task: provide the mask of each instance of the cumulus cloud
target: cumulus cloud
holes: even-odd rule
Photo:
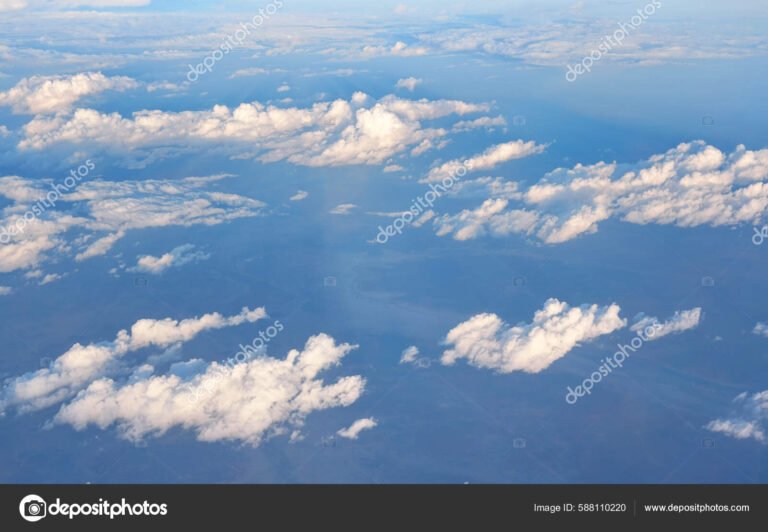
[[[81,261],[105,254],[130,230],[174,226],[215,225],[241,218],[259,216],[266,204],[257,200],[233,194],[228,194],[206,189],[227,175],[196,177],[173,180],[154,180],[113,182],[102,180],[83,182],[72,192],[62,195],[54,208],[40,209],[40,215],[24,222],[24,213],[34,213],[39,199],[44,198],[50,190],[50,183],[13,176],[0,177],[0,195],[14,202],[0,215],[0,236],[5,243],[0,246],[0,272],[36,268],[48,259],[52,252],[69,255],[74,251],[76,260]],[[79,217],[72,216],[66,207],[77,204]]]
[[[626,320],[619,317],[620,307],[614,303],[608,306],[588,305],[573,307],[556,299],[548,299],[542,310],[536,311],[532,322],[511,326],[495,314],[488,313],[476,315],[455,327],[446,335],[445,344],[451,347],[442,354],[441,361],[444,365],[452,365],[462,357],[475,367],[492,369],[502,373],[518,372],[537,373],[545,369],[583,342],[587,342],[600,336],[609,334],[626,325]]]
[[[157,257],[150,255],[139,256],[136,266],[129,268],[128,271],[135,272],[140,272],[158,275],[170,268],[177,268],[187,264],[208,259],[210,255],[200,251],[196,251],[195,245],[190,244],[186,244],[177,247],[169,252]]]
[[[707,430],[718,432],[737,439],[753,439],[764,444],[768,443],[768,400],[768,390],[750,395],[745,392],[734,398],[735,411],[732,417],[713,420],[706,425]]]
[[[740,145],[729,155],[701,141],[681,144],[666,152],[635,164],[621,167],[616,163],[599,163],[587,166],[579,164],[570,169],[557,169],[524,191],[522,202],[486,202],[480,209],[463,211],[455,215],[445,215],[434,221],[439,235],[451,234],[459,240],[489,234],[500,236],[516,233],[534,236],[547,243],[558,244],[597,231],[600,222],[616,217],[628,223],[675,225],[680,227],[737,225],[743,223],[757,224],[764,221],[768,199],[768,149],[752,151]]]
[[[115,425],[122,437],[135,441],[151,436],[159,436],[175,427],[193,431],[198,440],[208,442],[225,440],[240,441],[254,446],[270,437],[300,429],[308,415],[316,411],[351,405],[363,394],[366,381],[360,376],[342,377],[330,384],[323,382],[321,374],[328,369],[339,365],[344,356],[357,347],[349,344],[337,344],[333,338],[322,334],[309,338],[302,351],[291,350],[284,360],[263,356],[233,365],[209,364],[205,371],[185,379],[175,374],[159,375],[145,375],[123,385],[105,377],[93,382],[72,401],[61,408],[54,418],[54,423],[71,425],[79,431],[92,424],[102,429]]]
[[[296,164],[316,167],[361,164],[381,164],[394,155],[447,135],[448,131],[442,128],[425,126],[425,122],[456,115],[463,115],[487,111],[489,105],[468,103],[456,100],[405,100],[390,95],[375,102],[364,93],[355,93],[349,101],[319,102],[308,108],[266,106],[258,102],[242,104],[232,109],[223,105],[215,105],[211,110],[174,112],[158,111],[140,111],[127,118],[117,113],[106,114],[90,109],[78,109],[71,114],[50,117],[38,116],[23,127],[24,136],[17,146],[21,150],[39,150],[59,144],[71,144],[92,151],[99,150],[131,159],[161,157],[202,146],[239,157],[255,157],[264,162],[286,161]]]
[[[0,391],[0,413],[14,406],[20,413],[43,409],[70,398],[94,380],[115,369],[118,359],[129,353],[148,347],[165,348],[189,341],[204,331],[225,328],[258,321],[266,316],[264,308],[249,309],[245,306],[239,314],[227,317],[216,312],[185,320],[163,319],[142,319],[135,322],[129,330],[120,330],[113,341],[83,345],[77,342],[48,367],[7,380]]]
[[[405,78],[399,79],[396,83],[395,87],[398,89],[406,89],[413,92],[417,86],[422,83],[423,79],[412,77],[408,77],[410,78]]]
[[[420,352],[416,346],[409,346],[401,352],[400,364],[411,363],[415,362]]]
[[[674,315],[666,321],[661,322],[655,317],[640,315],[638,320],[629,328],[633,331],[642,331],[649,327],[654,326],[655,333],[652,335],[648,335],[648,340],[657,340],[665,336],[670,334],[683,332],[698,327],[701,316],[701,308],[697,307],[689,310],[676,311]]]
[[[289,198],[290,201],[300,201],[306,199],[309,195],[310,194],[306,191],[302,190],[298,190],[294,195]]]
[[[0,92],[0,106],[10,106],[15,114],[44,114],[65,111],[83,97],[110,90],[122,91],[138,87],[139,83],[131,78],[122,76],[109,77],[99,72],[89,72],[66,76],[35,76],[23,79],[14,87],[4,92]]]
[[[336,433],[341,437],[356,440],[361,432],[365,430],[369,430],[377,426],[378,422],[373,418],[364,418],[356,421],[350,426],[346,428],[341,429]]]

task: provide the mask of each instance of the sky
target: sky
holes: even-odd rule
[[[763,273],[768,242],[767,9],[763,2],[377,2],[187,2],[148,0],[0,0],[0,435],[0,481],[12,483],[765,483],[768,475],[768,286]]]

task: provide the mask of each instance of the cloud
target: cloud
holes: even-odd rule
[[[277,88],[277,92],[279,93],[288,92],[292,89],[291,88],[288,84],[282,84]]]
[[[665,322],[659,322],[658,318],[640,315],[638,321],[629,328],[635,332],[645,330],[647,327],[654,326],[655,333],[652,335],[648,335],[648,340],[657,340],[665,336],[670,334],[683,332],[698,327],[701,316],[701,308],[697,307],[689,310],[676,311],[674,315]]]
[[[13,293],[13,289],[10,287],[4,286],[0,286],[0,296],[5,296],[9,295]]]
[[[59,274],[55,273],[51,273],[44,276],[38,284],[39,286],[43,286],[54,282],[59,280],[63,278],[63,276]]]
[[[427,176],[419,182],[424,183],[432,183],[441,181],[445,178],[452,176],[461,176],[462,167],[467,171],[475,171],[490,170],[503,163],[508,161],[522,158],[541,153],[546,149],[547,145],[538,144],[532,141],[516,140],[491,146],[481,153],[466,159],[455,159],[431,169]]]
[[[287,161],[295,164],[316,167],[361,164],[381,164],[393,156],[407,150],[447,135],[446,129],[424,126],[424,122],[456,115],[463,115],[487,111],[489,105],[468,103],[456,100],[405,100],[390,95],[375,102],[363,93],[355,93],[349,101],[319,102],[308,108],[266,106],[258,102],[241,104],[233,109],[219,104],[209,110],[173,112],[159,111],[138,111],[128,119],[117,113],[103,113],[90,109],[77,109],[72,114],[49,117],[38,116],[23,127],[24,136],[17,145],[21,151],[35,151],[59,145],[81,146],[83,150],[95,152],[101,151],[133,161],[161,158],[204,146],[240,158],[253,157],[265,162]]]
[[[243,77],[249,77],[269,74],[268,70],[258,67],[251,67],[237,70],[229,76],[229,79],[233,79]]]
[[[383,168],[383,172],[387,173],[400,172],[405,170],[402,166],[395,164],[391,164],[393,165],[388,165]]]
[[[135,322],[129,330],[121,330],[112,341],[84,345],[77,343],[53,361],[50,367],[31,372],[8,380],[0,391],[0,413],[11,407],[15,407],[20,413],[43,409],[72,397],[92,381],[115,369],[116,361],[128,353],[149,347],[165,348],[189,341],[204,331],[225,328],[258,321],[266,316],[264,308],[249,309],[245,306],[239,314],[227,317],[216,312],[179,321],[170,318],[160,319],[142,319]]]
[[[671,225],[681,227],[737,225],[743,223],[759,224],[764,219],[768,201],[768,149],[752,151],[740,145],[729,155],[701,141],[681,144],[663,154],[653,156],[636,164],[621,167],[616,163],[599,163],[587,166],[579,164],[570,169],[558,168],[527,189],[518,204],[485,203],[477,212],[466,210],[456,215],[445,215],[435,221],[437,233],[441,235],[451,234],[460,240],[487,234],[501,236],[515,233],[534,236],[550,245],[565,242],[582,235],[596,232],[600,222],[616,217],[628,223]]]
[[[415,362],[420,352],[416,346],[410,346],[402,351],[400,360],[400,364],[411,363]]]
[[[40,215],[22,224],[23,231],[14,230],[10,236],[7,229],[19,227],[25,212],[32,214],[40,198],[44,198],[51,189],[48,182],[11,176],[0,177],[0,195],[13,201],[13,205],[5,209],[4,217],[0,217],[0,234],[6,234],[8,242],[0,246],[0,272],[34,268],[49,259],[52,252],[68,255],[75,251],[75,260],[81,261],[105,254],[130,230],[175,226],[216,225],[240,218],[259,216],[265,204],[255,199],[205,189],[226,176],[194,177],[174,180],[112,181],[98,180],[83,182],[72,192],[62,195],[54,208],[40,210]],[[67,214],[71,205],[77,205],[78,217]]]
[[[768,400],[768,390],[750,395],[745,392],[733,399],[737,409],[732,418],[719,419],[713,420],[704,427],[713,432],[718,432],[737,439],[753,439],[764,444],[768,443]]]
[[[358,208],[358,206],[350,203],[341,204],[333,208],[329,213],[336,215],[346,215],[350,214],[352,210]]]
[[[170,268],[177,268],[187,264],[209,259],[210,255],[199,251],[195,251],[195,246],[191,244],[186,244],[177,247],[159,257],[148,255],[143,255],[138,258],[137,265],[128,269],[128,271],[135,272],[141,272],[158,275]]]
[[[53,419],[56,424],[69,424],[79,431],[93,424],[102,429],[115,425],[122,437],[135,442],[149,436],[160,436],[175,427],[193,431],[199,441],[240,441],[254,446],[271,437],[300,429],[308,415],[316,411],[351,405],[363,394],[366,381],[360,376],[342,377],[328,385],[319,375],[330,368],[339,365],[344,356],[357,347],[349,344],[338,344],[329,336],[321,334],[310,338],[302,351],[291,350],[284,360],[263,356],[236,365],[209,364],[204,372],[186,379],[174,374],[145,376],[124,384],[105,378],[93,382],[70,403],[63,406]]]
[[[427,54],[429,50],[425,47],[421,46],[411,46],[401,41],[397,41],[394,45],[390,46],[374,45],[367,45],[362,48],[361,56],[369,58],[386,56],[407,57],[422,56]]]
[[[753,329],[752,333],[763,336],[768,337],[768,324],[762,322],[758,322]]]
[[[302,190],[298,190],[294,195],[289,198],[290,201],[300,201],[306,199],[309,195],[310,194],[306,191]]]
[[[15,114],[44,114],[65,111],[83,97],[110,90],[123,91],[138,87],[139,83],[131,78],[122,76],[108,77],[99,72],[89,72],[68,76],[35,76],[23,79],[14,87],[4,92],[0,92],[0,106],[10,106]]]
[[[451,347],[442,354],[441,361],[444,365],[452,365],[460,359],[466,358],[469,364],[476,367],[492,369],[504,374],[519,371],[537,373],[545,369],[583,342],[611,333],[625,326],[627,322],[619,316],[620,307],[614,303],[608,306],[588,305],[573,307],[556,299],[550,299],[545,302],[544,308],[536,312],[532,322],[511,326],[494,313],[479,314],[453,328],[446,336],[445,344]]]
[[[28,4],[26,0],[0,0],[0,12],[18,10],[26,8]]]
[[[507,125],[506,119],[502,116],[495,117],[482,117],[468,121],[460,121],[455,124],[452,129],[453,132],[465,132],[480,128],[485,128],[502,127]]]
[[[423,82],[421,78],[410,77],[406,78],[399,79],[396,83],[395,87],[398,89],[406,89],[413,92],[417,86]]]
[[[118,231],[118,232],[99,238],[86,248],[83,252],[79,253],[75,256],[75,260],[79,262],[80,261],[86,260],[94,257],[103,255],[110,251],[117,241],[124,237],[124,231]]]
[[[356,440],[361,432],[365,430],[369,430],[377,426],[378,422],[373,418],[364,418],[356,421],[350,426],[340,430],[336,433],[341,437]]]

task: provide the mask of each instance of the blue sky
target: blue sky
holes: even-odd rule
[[[766,482],[768,323],[764,269],[768,175],[766,7],[760,3],[426,2],[382,2],[361,10],[359,2],[76,2],[0,0],[0,414],[0,481],[20,482]]]

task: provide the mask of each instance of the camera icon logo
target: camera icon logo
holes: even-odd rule
[[[20,513],[23,519],[30,522],[36,522],[47,516],[47,504],[42,498],[36,495],[28,495],[22,499],[19,506]]]

